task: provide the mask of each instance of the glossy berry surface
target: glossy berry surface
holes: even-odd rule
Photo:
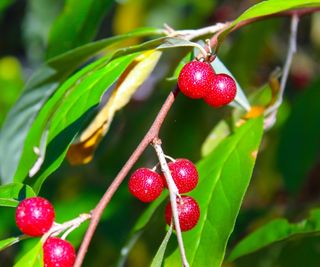
[[[33,198],[28,198],[20,202],[16,210],[16,223],[19,229],[25,234],[31,236],[41,236],[50,229],[54,221],[55,215],[54,208],[51,203],[47,200],[43,198],[39,197],[31,197]]]
[[[181,199],[177,198],[177,204],[178,216],[180,224],[181,231],[186,231],[190,230],[195,227],[198,222],[200,215],[200,209],[196,201],[192,198],[188,196],[182,196],[182,198]],[[172,216],[172,210],[171,205],[172,204],[168,203],[165,210],[165,216],[166,222],[169,226],[171,224]]]
[[[157,173],[147,168],[139,168],[132,174],[129,180],[129,189],[132,194],[139,199],[144,202],[150,202],[154,200],[158,197],[160,196],[164,187],[163,181],[161,176]]]
[[[210,88],[211,83],[215,75],[215,73],[212,67],[209,63],[197,61],[193,61],[186,64],[182,69],[178,77],[178,85],[182,93],[187,96],[191,98],[202,98],[206,96],[207,92]]]
[[[212,81],[210,90],[209,90],[207,94],[204,98],[205,102],[214,107],[218,107],[226,105],[234,100],[236,93],[237,89],[236,88],[236,84],[233,78],[230,76],[226,74],[217,74]]]
[[[44,267],[71,267],[73,266],[75,261],[76,255],[75,251],[73,247],[69,242],[59,238],[53,237],[49,237],[46,241],[43,246]]]
[[[180,194],[189,192],[195,188],[198,182],[199,177],[198,174],[197,170],[195,166],[190,160],[186,159],[177,159],[173,162],[170,162],[168,165],[173,179],[177,187]],[[166,183],[165,184],[167,187]]]

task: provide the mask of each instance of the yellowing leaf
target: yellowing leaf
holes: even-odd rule
[[[74,165],[85,164],[91,161],[93,157],[93,154],[97,146],[103,137],[107,133],[115,113],[126,105],[130,100],[132,96],[139,87],[149,76],[156,65],[161,55],[161,51],[150,50],[138,56],[127,68],[125,72],[121,75],[113,92],[110,98],[91,123],[84,131],[77,142],[70,147],[67,154],[67,158],[70,163]]]

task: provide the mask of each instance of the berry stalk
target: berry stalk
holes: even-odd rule
[[[180,197],[178,189],[173,179],[163,151],[161,145],[161,140],[158,138],[154,138],[152,144],[155,150],[160,163],[161,169],[165,177],[167,182],[172,210],[174,224],[178,242],[181,259],[184,267],[189,267],[189,264],[186,257],[183,241],[180,224],[179,220],[177,204],[177,200],[176,202],[177,197],[181,198]]]

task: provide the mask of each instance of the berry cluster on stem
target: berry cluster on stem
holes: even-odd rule
[[[215,108],[221,107],[226,105],[233,101],[236,95],[237,89],[236,84],[233,78],[227,74],[223,73],[217,75],[209,62],[205,61],[194,60],[186,64],[182,69],[178,77],[178,85],[181,92],[185,95],[189,97],[194,99],[198,99],[203,98],[206,103]]]
[[[33,197],[22,200],[17,207],[15,216],[17,227],[26,235],[32,237],[37,237],[42,236],[41,240],[43,244],[43,259],[45,267],[73,267],[76,257],[75,250],[71,243],[65,240],[65,239],[70,232],[76,228],[83,222],[92,216],[89,214],[81,214],[79,217],[67,222],[60,224],[54,223],[55,217],[55,213],[53,205],[46,199],[41,197]],[[65,231],[62,238],[54,237]]]

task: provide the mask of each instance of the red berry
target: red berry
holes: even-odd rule
[[[179,75],[178,80],[178,85],[182,93],[191,98],[202,98],[207,95],[207,91],[210,90],[211,82],[215,75],[215,73],[212,67],[208,62],[193,61],[186,64],[182,69]]]
[[[71,267],[73,266],[75,261],[76,255],[75,251],[73,247],[69,242],[59,238],[53,237],[49,237],[46,241],[43,246],[44,267]]]
[[[159,174],[147,168],[139,168],[132,174],[129,180],[129,189],[132,194],[139,199],[144,202],[150,202],[154,200],[159,197],[162,192],[164,186],[162,178]]]
[[[233,78],[230,76],[226,74],[217,74],[214,78],[211,83],[211,86],[207,93],[207,94],[204,98],[205,102],[214,107],[219,107],[227,104],[233,101],[236,95],[236,84]]]
[[[39,197],[31,197],[33,198],[28,198],[20,202],[16,210],[16,223],[19,229],[25,234],[31,236],[40,236],[47,232],[51,227],[54,221],[55,215],[54,208],[51,203],[47,200],[43,198]]]
[[[192,198],[188,196],[182,196],[182,198],[177,198],[177,204],[178,216],[180,224],[181,232],[190,230],[195,227],[198,222],[200,215],[200,209],[196,201]],[[172,216],[172,212],[171,205],[169,202],[166,207],[165,214],[166,223],[169,225],[171,224]]]
[[[177,187],[180,194],[189,192],[195,188],[198,182],[198,178],[199,178],[197,170],[195,166],[190,160],[186,159],[177,159],[173,162],[170,162],[168,165],[173,179]],[[165,182],[165,186],[167,187],[167,185]]]

